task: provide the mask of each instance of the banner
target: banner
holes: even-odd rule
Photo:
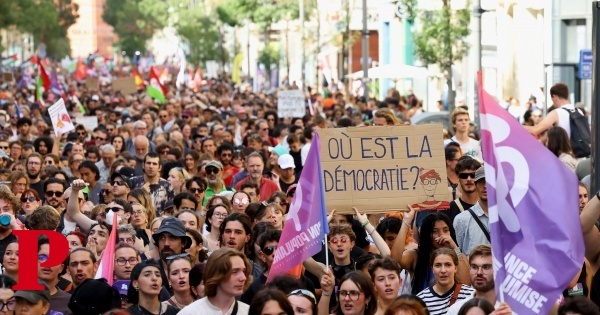
[[[339,128],[318,129],[321,140],[321,160],[327,212],[336,209],[336,213],[353,213],[351,207],[356,207],[363,213],[378,213],[406,209],[409,204],[418,210],[424,210],[445,208],[449,206],[449,199],[442,132],[442,127],[440,124]]]
[[[85,85],[88,90],[98,90],[99,84],[99,79],[94,77],[87,77],[85,80]]]
[[[584,260],[584,244],[579,216],[578,185],[577,177],[553,154],[532,136],[482,88],[481,71],[479,75],[480,123],[482,130],[482,149],[485,165],[496,291],[497,298],[509,304],[516,314],[547,314],[567,286],[581,268]]]
[[[278,117],[282,118],[295,117],[302,117],[306,114],[305,107],[305,98],[303,92],[300,90],[283,90],[277,92],[277,101]]]
[[[243,55],[242,53],[238,53],[235,57],[233,62],[232,69],[232,82],[238,84],[238,85],[242,83],[241,76],[241,70],[243,59]]]
[[[295,195],[290,205],[280,240],[274,257],[274,261],[268,276],[267,283],[277,276],[286,273],[312,256],[321,251],[321,245],[328,230],[327,218],[323,193],[323,184],[320,177],[321,171],[319,158],[320,152],[319,135],[315,133],[312,146],[309,151],[305,165],[299,180]]]
[[[112,81],[113,92],[114,91],[119,91],[124,95],[129,95],[136,94],[138,91],[138,87],[133,76],[129,77],[121,78],[119,78]]]

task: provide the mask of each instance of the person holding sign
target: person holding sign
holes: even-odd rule
[[[413,274],[412,293],[417,294],[434,283],[429,259],[432,252],[437,249],[445,247],[454,250],[459,259],[458,268],[458,277],[462,283],[470,284],[469,269],[466,256],[462,254],[461,250],[457,245],[455,231],[451,221],[446,214],[439,212],[429,214],[423,221],[419,234],[419,247],[415,250],[405,250],[405,241],[410,227],[416,228],[413,224],[416,210],[409,205],[410,211],[404,214],[402,226],[391,250],[391,257],[395,259],[399,262],[403,269]]]

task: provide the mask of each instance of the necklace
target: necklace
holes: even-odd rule
[[[187,305],[184,305],[178,301],[175,295],[173,297],[175,303],[180,310],[184,308]]]
[[[162,303],[159,302],[159,310],[158,314],[155,314],[149,311],[144,308],[143,309],[147,312],[154,315],[158,315],[162,314]],[[144,312],[138,303],[137,307],[141,314],[144,314]]]

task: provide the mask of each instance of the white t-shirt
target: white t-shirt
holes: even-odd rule
[[[177,315],[194,315],[198,314],[207,315],[228,315],[232,314],[235,303],[231,305],[230,309],[224,314],[222,313],[220,309],[210,303],[207,296],[201,299],[196,301],[182,309]],[[239,301],[236,301],[238,307],[237,311],[237,315],[249,315],[249,305]]]
[[[446,146],[451,142],[456,142],[460,144],[463,155],[470,156],[476,159],[481,162],[483,162],[482,154],[481,149],[480,142],[471,138],[470,137],[468,143],[463,143],[459,142],[455,135],[450,139],[448,139],[444,141],[444,146]]]
[[[556,125],[566,130],[567,134],[570,138],[571,134],[570,123],[570,113],[564,109],[568,109],[571,110],[575,109],[574,105],[570,104],[568,104],[554,110],[555,111],[556,111],[558,115],[558,119]],[[583,113],[578,109],[578,110],[583,116]]]

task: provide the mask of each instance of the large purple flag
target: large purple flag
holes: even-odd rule
[[[482,136],[482,148],[485,165],[496,291],[498,300],[508,303],[516,314],[547,314],[562,292],[582,267],[584,259],[584,245],[578,210],[578,182],[575,174],[571,171],[546,148],[531,135],[482,88],[481,73],[479,77],[480,120]]]
[[[317,253],[322,249],[322,242],[328,230],[327,217],[325,205],[320,160],[320,144],[319,135],[315,133],[311,142],[311,146],[293,199],[290,206],[279,243],[275,254],[274,261],[268,276],[267,283],[280,274],[284,274]]]

